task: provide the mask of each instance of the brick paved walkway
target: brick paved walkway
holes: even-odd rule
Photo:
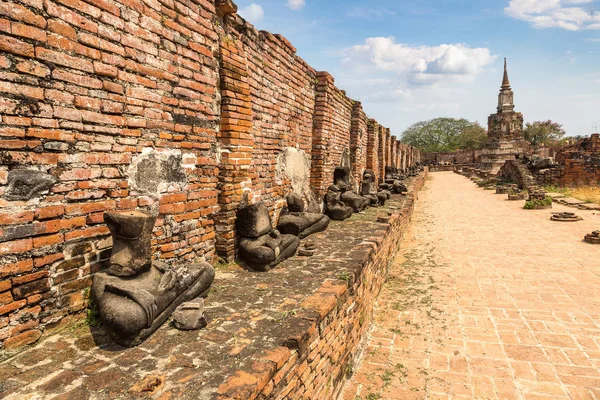
[[[506,196],[483,190],[464,177],[451,173],[435,173],[420,196],[413,226],[405,249],[391,267],[390,276],[380,296],[375,313],[375,323],[361,362],[341,397],[348,400],[403,399],[470,399],[600,399],[600,247],[582,243],[584,234],[600,228],[600,216],[591,211],[575,211],[585,219],[576,223],[550,222],[550,210],[528,211],[522,209],[523,202],[505,202]],[[574,209],[555,205],[554,211],[574,211]]]

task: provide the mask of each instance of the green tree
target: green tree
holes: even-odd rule
[[[414,124],[405,130],[402,135],[401,141],[406,144],[410,145],[417,148],[423,152],[449,152],[461,149],[474,149],[481,148],[487,141],[487,136],[485,131],[478,123],[469,121],[465,119],[445,118],[437,118],[427,121],[422,121]]]
[[[534,149],[544,146],[559,144],[567,132],[562,127],[562,125],[550,120],[545,121],[536,121],[531,123],[527,123],[524,130],[524,138],[531,143]]]

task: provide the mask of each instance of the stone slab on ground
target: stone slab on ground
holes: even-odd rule
[[[567,197],[565,195],[561,193],[556,193],[550,192],[545,194],[548,196],[554,199],[559,199]]]
[[[303,302],[324,286],[350,285],[352,277],[360,275],[359,271],[387,232],[391,224],[377,222],[378,217],[401,210],[407,200],[406,196],[394,195],[384,207],[369,209],[342,222],[332,221],[329,230],[309,237],[317,251],[313,257],[293,257],[268,273],[249,272],[236,265],[222,267],[217,270],[215,282],[205,303],[205,310],[208,327],[199,331],[180,331],[167,323],[140,346],[128,349],[113,344],[101,328],[92,328],[82,322],[44,340],[31,349],[0,363],[0,397],[10,399],[35,398],[54,399],[133,399],[142,396],[148,398],[205,399],[215,398],[217,389],[232,374],[245,369],[260,357],[272,357],[273,349],[284,349],[290,340],[303,332],[302,316],[308,314]]]
[[[411,230],[407,233],[404,250],[391,265],[389,278],[377,301],[373,326],[360,364],[345,388],[343,399],[596,399],[600,398],[600,298],[600,247],[582,242],[583,236],[600,227],[600,216],[592,211],[577,212],[585,219],[575,224],[557,224],[549,220],[551,213],[573,210],[558,204],[553,210],[524,211],[520,202],[508,202],[492,193],[480,190],[466,178],[453,173],[437,173],[432,175],[418,203]]]
[[[563,197],[565,198],[560,198],[556,199],[556,203],[557,202],[564,205],[571,206],[577,206],[588,203],[585,201],[570,197]]]
[[[581,204],[577,206],[578,209],[585,210],[594,210],[596,211],[600,210],[600,204],[590,203],[584,203],[586,204]]]

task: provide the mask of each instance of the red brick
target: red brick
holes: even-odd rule
[[[66,214],[69,215],[86,214],[103,211],[112,210],[116,208],[116,202],[113,200],[104,201],[94,202],[79,204],[70,205],[66,206]]]
[[[42,88],[13,83],[4,81],[0,81],[0,92],[4,92],[16,95],[20,95],[40,100],[44,100],[44,91]],[[2,50],[1,41],[0,37],[0,50]]]
[[[61,253],[57,253],[53,254],[47,255],[40,257],[34,259],[34,263],[36,268],[42,267],[53,263],[64,258],[64,255]]]
[[[6,305],[0,306],[0,315],[3,315],[11,312],[20,308],[21,308],[26,305],[27,301],[25,300],[18,300],[20,301],[15,301],[11,303]]]
[[[31,211],[16,212],[0,211],[0,225],[4,225],[19,224],[33,221],[33,212]]]
[[[33,261],[30,259],[20,261],[16,262],[2,265],[0,265],[0,277],[4,277],[23,273],[31,271],[33,268]]]
[[[73,40],[77,40],[77,33],[75,29],[71,26],[60,20],[52,19],[48,21],[48,30],[59,34],[65,37]]]
[[[54,63],[58,65],[64,66],[75,69],[91,73],[93,73],[93,66],[91,62],[82,58],[74,57],[64,53],[57,51],[40,47],[35,48],[35,56],[40,59]],[[62,76],[65,76],[64,72]]]
[[[12,285],[15,286],[20,285],[34,281],[47,276],[49,275],[48,271],[44,270],[45,271],[42,271],[26,275],[15,278],[12,279]]]
[[[27,24],[33,25],[43,29],[46,27],[46,20],[41,16],[34,13],[28,9],[16,3],[8,2],[2,2],[0,5],[0,14],[8,17],[14,20],[21,21]]]
[[[65,234],[65,240],[68,241],[76,239],[87,238],[96,236],[107,235],[110,233],[107,227],[103,226],[99,226],[95,227],[91,227],[86,229],[72,231]]]
[[[59,233],[60,234],[55,234],[51,235],[34,237],[33,240],[33,245],[36,249],[41,247],[53,245],[55,244],[64,242],[64,238],[63,234]]]
[[[12,286],[11,281],[9,280],[3,280],[5,281],[0,281],[0,292],[1,292],[9,290]]]
[[[38,41],[45,42],[47,38],[46,32],[40,29],[27,25],[19,23],[12,23],[11,26],[13,35],[20,36],[30,39],[36,40]]]
[[[48,206],[35,209],[35,217],[37,220],[41,220],[53,218],[58,217],[64,215],[65,211],[65,206],[61,205],[55,206]]]
[[[26,252],[32,249],[32,239],[28,238],[26,239],[17,240],[6,242],[0,243],[0,255],[20,253]]]
[[[11,292],[7,291],[8,292],[4,292],[0,293],[0,305],[4,305],[12,302],[13,300],[13,298]]]
[[[41,337],[42,333],[39,329],[27,331],[17,336],[12,337],[4,341],[4,349],[12,349],[17,348],[34,343]]]

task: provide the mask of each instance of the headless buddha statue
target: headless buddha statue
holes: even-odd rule
[[[192,264],[188,266],[173,267],[162,262],[151,260],[151,237],[156,218],[142,211],[106,212],[104,218],[113,238],[113,246],[107,271],[98,273],[94,276],[91,295],[98,307],[101,321],[115,342],[124,346],[134,346],[140,343],[162,325],[179,305],[200,296],[206,295],[214,279],[214,268],[208,263]]]

